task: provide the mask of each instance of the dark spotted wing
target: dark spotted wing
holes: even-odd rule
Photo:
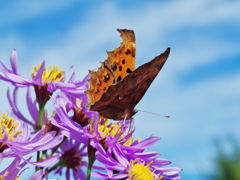
[[[101,98],[90,107],[90,110],[99,112],[100,115],[106,118],[116,120],[131,119],[136,112],[134,108],[139,101],[140,101],[151,84],[157,75],[160,71],[166,61],[168,57],[170,52],[170,47],[165,52],[160,55],[156,57],[151,61],[139,67],[132,73],[128,75],[121,81],[114,85],[109,86],[108,90],[103,94]]]

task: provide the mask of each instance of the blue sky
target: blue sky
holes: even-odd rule
[[[10,68],[9,58],[12,50],[17,49],[19,60],[19,71],[22,75],[30,77],[31,68],[45,59],[47,65],[58,65],[67,71],[72,64],[79,79],[83,78],[89,70],[100,66],[99,61],[103,61],[107,56],[105,52],[119,46],[121,40],[116,29],[121,28],[133,29],[135,31],[137,47],[137,67],[149,61],[169,47],[171,47],[171,52],[168,60],[160,73],[136,108],[144,110],[172,116],[168,119],[140,112],[135,116],[136,136],[144,139],[152,135],[162,137],[161,141],[150,150],[162,153],[161,157],[172,160],[172,166],[180,167],[184,169],[181,174],[184,179],[204,179],[203,174],[213,171],[214,148],[213,143],[214,138],[223,138],[230,134],[234,136],[240,141],[239,131],[240,123],[240,32],[240,2],[236,0],[209,0],[155,1],[97,1],[61,1],[57,0],[49,1],[26,1],[0,2],[0,60]],[[4,95],[0,104],[2,111],[9,108]],[[7,87],[6,83],[1,82],[0,94],[5,94]],[[24,97],[20,97],[19,102],[24,101]]]

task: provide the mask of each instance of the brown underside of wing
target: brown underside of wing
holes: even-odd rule
[[[106,93],[103,94],[101,98],[90,107],[90,110],[99,112],[100,115],[106,118],[117,120],[123,120],[126,116],[126,119],[131,119],[135,113],[134,108],[139,101],[140,101],[147,90],[157,75],[160,71],[167,59],[170,52],[170,47],[165,52],[160,55],[156,57],[151,61],[139,67],[132,73],[125,77],[123,80],[116,84],[109,87]]]

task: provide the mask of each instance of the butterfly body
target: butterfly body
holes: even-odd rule
[[[122,58],[118,60],[122,62],[125,60],[125,62],[120,65],[116,65],[118,63],[112,63],[110,66],[106,62],[111,56],[104,62],[97,72],[90,71],[91,77],[89,81],[90,88],[86,92],[91,102],[88,104],[89,110],[99,112],[100,115],[106,118],[117,120],[132,119],[133,116],[137,111],[134,109],[136,105],[142,98],[145,93],[157,75],[160,71],[167,59],[170,52],[170,48],[160,55],[156,57],[151,61],[139,67],[134,71],[135,59],[135,38],[132,38],[134,41],[129,41],[124,43],[124,34],[126,39],[130,39],[128,36],[130,32],[131,38],[133,31],[129,30],[120,30],[121,36],[123,38],[123,42],[118,49],[122,50],[121,53],[126,53],[122,56],[117,56]],[[114,64],[119,71],[124,73],[120,75],[114,72],[113,64]],[[95,95],[99,95],[97,98],[93,97]],[[126,65],[130,63],[130,68]],[[109,53],[115,52],[116,48],[115,50]],[[127,62],[129,61],[134,61],[134,62]],[[100,95],[98,93],[101,91]],[[129,47],[133,47],[132,49]]]

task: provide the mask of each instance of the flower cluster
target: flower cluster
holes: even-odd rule
[[[88,103],[88,96],[84,93],[88,88],[89,74],[81,81],[76,80],[74,72],[67,81],[66,73],[57,66],[51,66],[47,68],[44,61],[37,66],[33,67],[31,78],[27,78],[20,75],[18,71],[18,59],[16,50],[14,50],[10,58],[11,69],[9,69],[0,61],[0,80],[8,82],[13,86],[13,90],[8,89],[7,94],[10,110],[0,113],[0,164],[4,161],[10,162],[9,166],[0,169],[0,179],[8,180],[21,179],[21,175],[29,171],[26,166],[34,165],[35,171],[29,179],[48,179],[48,175],[65,176],[66,180],[73,179],[85,180],[94,177],[101,179],[151,180],[177,179],[181,178],[179,174],[183,169],[166,166],[172,163],[166,159],[159,158],[160,153],[147,151],[161,139],[153,136],[141,141],[133,137],[135,129],[132,125],[132,121],[117,121],[112,122],[108,119],[99,116],[98,112],[91,111],[84,105]],[[18,100],[19,87],[26,90],[26,102],[21,102],[21,109],[25,103],[28,115],[22,113],[19,107]],[[50,104],[50,109],[46,109],[46,104]]]

